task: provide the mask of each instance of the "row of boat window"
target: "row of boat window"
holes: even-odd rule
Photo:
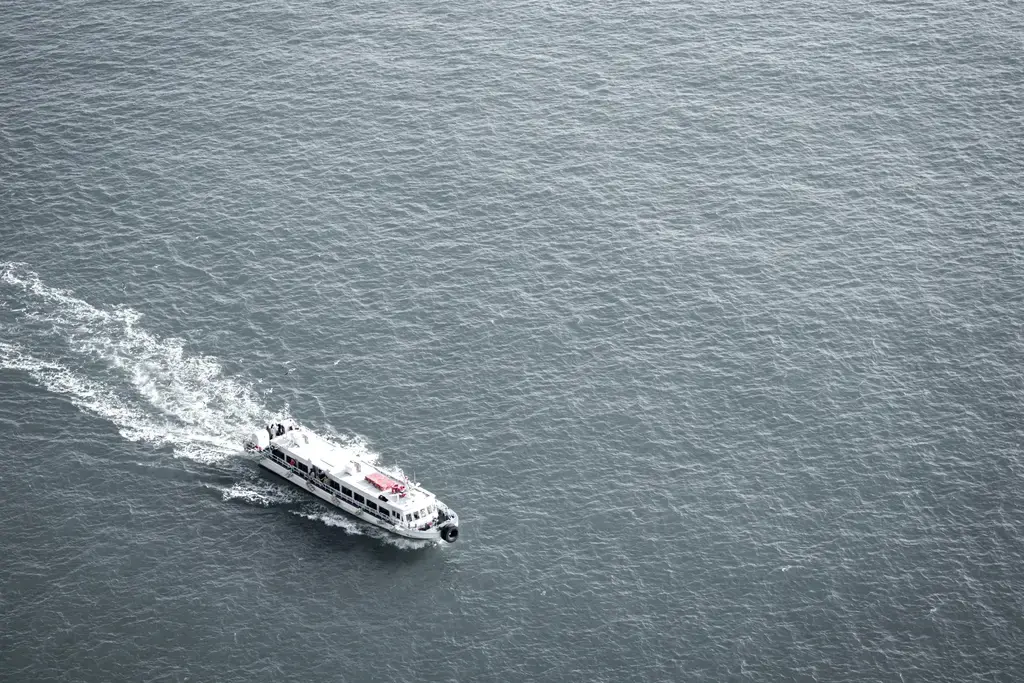
[[[404,518],[401,513],[378,504],[371,500],[366,500],[364,496],[344,486],[340,486],[338,482],[328,477],[328,486],[335,491],[340,491],[341,495],[355,500],[355,502],[370,509],[374,513],[384,517],[393,517],[400,520]],[[426,518],[436,512],[436,505],[430,504],[424,509],[405,514],[404,519],[409,522]],[[304,473],[309,473],[309,467],[289,456],[286,460],[288,465],[296,467]],[[276,457],[284,459],[280,453],[275,448],[273,453]]]

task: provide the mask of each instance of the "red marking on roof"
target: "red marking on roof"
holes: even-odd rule
[[[396,493],[402,492],[406,489],[404,485],[380,473],[371,473],[364,478],[369,481],[380,490]]]

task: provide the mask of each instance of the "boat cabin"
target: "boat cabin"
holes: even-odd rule
[[[428,529],[438,522],[439,512],[435,496],[415,485],[401,482],[372,464],[346,454],[341,448],[304,429],[296,427],[273,438],[264,452],[275,462],[304,478],[308,485],[317,486],[329,493],[338,501],[396,526],[421,529]]]

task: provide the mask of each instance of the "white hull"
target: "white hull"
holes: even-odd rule
[[[296,473],[276,463],[269,458],[262,458],[259,464],[268,470],[282,477],[298,487],[307,491],[354,517],[368,523],[386,530],[397,535],[412,539],[432,541],[442,541],[440,528],[434,528],[426,530],[403,528],[396,525],[387,523],[368,512],[347,503],[337,496],[332,494]]]

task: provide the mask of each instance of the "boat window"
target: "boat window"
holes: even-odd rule
[[[378,508],[377,504],[371,501],[367,501],[367,503],[366,503],[369,508],[373,510],[377,510]]]
[[[396,511],[392,511],[392,516],[396,517],[400,519],[402,515],[401,514],[400,512]]]
[[[406,521],[412,521],[412,515],[411,513],[407,513],[405,516]]]
[[[339,486],[338,482],[337,482],[332,479],[329,482],[330,487],[335,490],[339,490]]]
[[[342,494],[346,496],[351,497],[352,495],[352,491],[348,488],[346,487],[342,487],[341,490]]]
[[[304,464],[300,462],[297,465],[298,469],[302,471],[303,472],[308,472],[309,468]]]
[[[365,499],[364,498],[361,494],[357,493],[354,496],[355,500],[359,503],[365,503]]]
[[[417,511],[413,513],[414,517],[416,520],[420,519],[420,515],[419,511]]]

